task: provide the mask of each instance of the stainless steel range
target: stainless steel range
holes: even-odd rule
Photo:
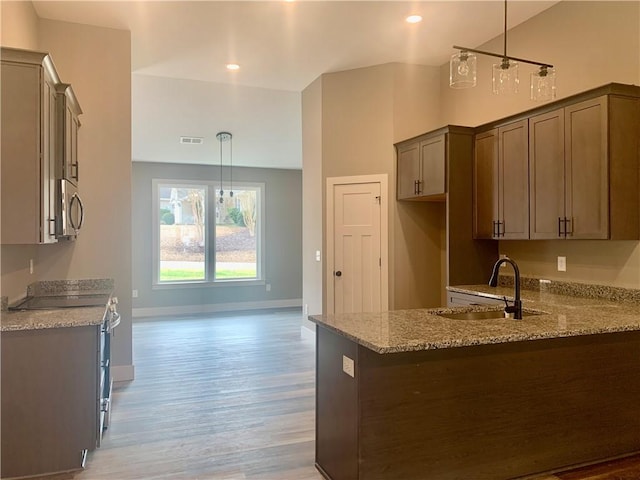
[[[102,435],[108,427],[110,423],[111,405],[111,399],[113,383],[111,372],[111,341],[114,330],[119,324],[121,319],[116,307],[118,302],[117,297],[111,296],[106,306],[105,314],[101,329],[100,368],[100,418],[99,433],[97,441],[98,446],[100,446]]]

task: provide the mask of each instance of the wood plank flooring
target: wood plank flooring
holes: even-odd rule
[[[317,480],[323,478],[314,467],[315,346],[312,341],[300,339],[301,314],[299,310],[191,317],[135,323],[133,332],[136,381],[115,391],[111,425],[100,449],[90,456],[87,469],[73,478],[78,479],[247,479],[286,479]]]
[[[137,322],[133,326],[136,381],[116,389],[113,401],[112,423],[105,437],[101,448],[90,454],[85,471],[79,473],[48,478],[52,480],[132,480],[136,479],[267,480],[321,480],[322,476],[314,469],[315,348],[313,341],[300,339],[300,311],[290,310],[196,316]],[[626,459],[542,477],[536,480],[640,480],[640,455]]]

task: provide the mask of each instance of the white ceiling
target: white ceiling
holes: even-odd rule
[[[214,136],[218,131],[227,130],[233,134],[233,165],[287,168],[301,168],[301,91],[323,73],[394,62],[439,66],[447,62],[454,44],[475,47],[501,34],[503,29],[503,1],[377,1],[257,1],[178,1],[34,1],[36,12],[42,18],[130,30],[132,45],[132,76],[133,160],[207,164],[219,162],[219,144]],[[509,29],[553,5],[558,1],[515,1],[508,3]],[[179,145],[179,136],[204,136],[204,145]],[[407,24],[403,18],[416,12],[425,19],[419,24]],[[231,62],[240,64],[240,71],[230,72],[224,67]]]

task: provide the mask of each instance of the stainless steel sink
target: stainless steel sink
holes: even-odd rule
[[[451,319],[470,320],[497,319],[502,319],[507,318],[503,310],[498,311],[473,311],[469,312],[447,313],[443,313],[437,315],[444,317]],[[542,312],[529,311],[525,310],[522,313],[523,317],[537,315],[541,314]]]

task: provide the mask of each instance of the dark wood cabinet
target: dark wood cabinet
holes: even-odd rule
[[[474,165],[474,238],[515,239],[527,239],[529,235],[528,180],[528,124],[526,120],[516,122],[486,131],[478,133],[475,138]]]
[[[564,110],[560,109],[532,117],[530,121],[530,141],[529,145],[530,167],[530,238],[535,239],[559,238],[559,231],[560,219],[565,216],[564,201],[564,190],[565,186],[564,177]]]
[[[626,332],[432,350],[379,354],[324,326],[317,325],[316,466],[331,480],[509,479],[583,463],[598,461],[638,450],[640,446],[640,425],[638,351],[640,347],[640,332]],[[345,373],[342,362],[345,357],[355,361],[354,376]]]
[[[577,239],[635,239],[639,237],[638,214],[638,132],[640,128],[640,103],[638,99],[604,95],[530,118],[531,238],[538,239],[572,238]]]
[[[476,128],[474,160],[474,237],[506,239],[605,239],[631,240],[640,238],[640,173],[640,87],[611,84],[502,120]]]
[[[450,125],[395,144],[397,152],[397,200],[416,200],[445,202],[444,214],[445,218],[444,253],[441,258],[433,259],[436,263],[445,262],[441,270],[444,274],[443,286],[482,283],[486,282],[490,276],[493,265],[498,256],[497,243],[492,241],[478,240],[473,239],[473,213],[472,209],[473,175],[473,129],[469,127]],[[420,182],[420,194],[415,179],[417,174],[422,175]]]
[[[99,407],[98,368],[100,326],[80,326],[74,327],[2,332],[1,344],[1,409],[2,419],[1,442],[1,478],[33,476],[80,469],[87,451],[95,449],[98,435]]]
[[[446,192],[446,177],[445,173],[446,163],[446,134],[437,132],[433,134],[428,134],[397,145],[397,199],[402,200],[443,200]]]

